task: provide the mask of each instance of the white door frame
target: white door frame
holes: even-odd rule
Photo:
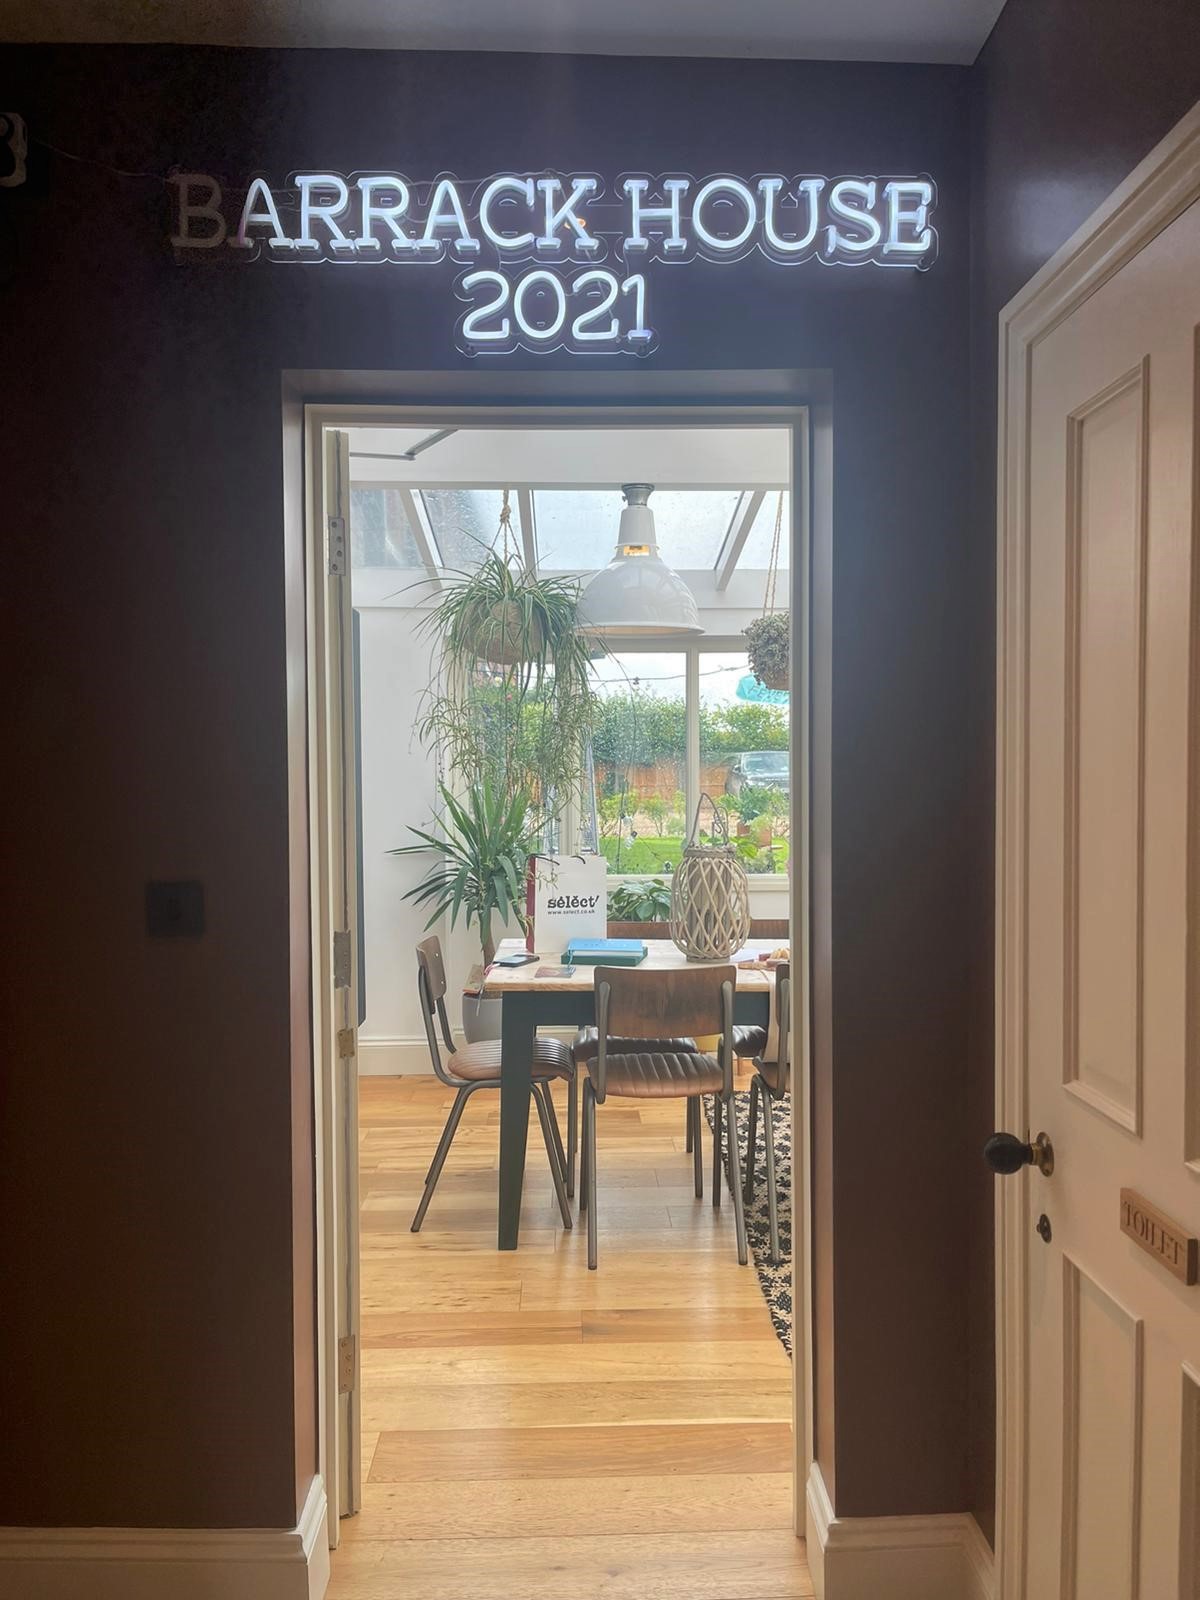
[[[812,1462],[811,1222],[809,1140],[812,1125],[810,1056],[811,976],[810,858],[811,644],[810,629],[812,522],[832,515],[828,449],[812,447],[813,419],[809,406],[719,405],[605,406],[582,399],[578,404],[546,406],[515,404],[396,405],[381,403],[305,404],[307,656],[308,683],[313,953],[313,1042],[317,1268],[318,1469],[329,1490],[329,1543],[338,1544],[340,1470],[336,1457],[338,1406],[338,1292],[336,1257],[325,1246],[339,1214],[329,1153],[332,1137],[328,1084],[336,1063],[330,1063],[322,1005],[333,933],[327,877],[328,841],[320,837],[329,820],[315,790],[330,779],[337,752],[329,749],[319,726],[327,638],[315,600],[326,588],[322,477],[324,431],[355,426],[595,427],[788,426],[792,429],[791,500],[793,588],[803,603],[791,605],[793,678],[792,769],[800,778],[792,787],[791,838],[801,841],[791,876],[790,914],[792,929],[802,929],[810,959],[800,965],[801,986],[793,1012],[794,1058],[799,1064],[799,1094],[793,1096],[793,1117],[799,1113],[807,1134],[793,1137],[793,1206],[800,1205],[799,1251],[794,1253],[793,1314],[794,1527],[799,1537],[805,1533],[805,1488]]]
[[[1028,459],[1031,363],[1036,345],[1200,196],[1200,107],[1198,103],[1002,311],[999,328],[999,418],[997,495],[996,979],[996,1127],[1027,1136],[1029,1063],[1025,1057],[1027,980],[1025,934],[1027,858],[1029,490]],[[997,1600],[1025,1600],[1021,1542],[1025,1516],[1028,1432],[1026,1401],[1028,1371],[1026,1273],[1030,1231],[1027,1186],[999,1180],[996,1214],[997,1512]]]

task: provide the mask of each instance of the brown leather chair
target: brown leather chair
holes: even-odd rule
[[[767,1029],[759,1024],[735,1024],[733,1039],[735,1057],[754,1059],[766,1045]],[[608,936],[649,939],[669,938],[669,923],[643,923],[610,921],[607,928]],[[789,940],[789,919],[751,918],[749,937],[755,939],[775,938],[782,941]],[[596,1029],[588,1027],[577,1033],[572,1052],[576,1063],[582,1065],[595,1051]],[[695,1145],[691,1109],[689,1105],[685,1143],[686,1151],[690,1153]],[[672,1042],[676,1046],[695,1049],[694,1040],[683,1039]]]
[[[771,1062],[756,1057],[750,1091],[747,1158],[744,1198],[747,1205],[752,1201],[756,1172],[756,1134],[758,1105],[761,1098],[765,1125],[765,1160],[768,1201],[771,1263],[780,1264],[778,1201],[775,1161],[773,1106],[790,1093],[790,964],[783,963],[776,970],[775,1002],[778,1025],[778,1060]],[[764,1029],[763,1049],[767,1045]]]
[[[410,1230],[419,1232],[469,1097],[480,1089],[500,1089],[501,1045],[499,1039],[454,1046],[444,1001],[447,986],[440,941],[433,936],[417,945],[418,989],[434,1073],[457,1093],[427,1175],[424,1190]],[[573,1228],[565,1178],[567,1163],[549,1085],[554,1078],[563,1078],[574,1085],[575,1070],[567,1047],[556,1039],[535,1039],[532,1067],[532,1088],[564,1229]],[[448,1057],[444,1065],[434,1024],[435,1014]]]
[[[733,1200],[738,1260],[743,1266],[748,1260],[733,1088],[733,1014],[736,968],[726,965],[672,971],[597,967],[594,976],[598,1049],[587,1061],[583,1089],[583,1129],[579,1207],[588,1213],[588,1267],[594,1270],[597,1261],[596,1160],[596,1109],[610,1094],[637,1099],[687,1098],[692,1131],[697,1196],[702,1193],[702,1157],[699,1133],[701,1094],[710,1093],[714,1096],[713,1143],[713,1205],[721,1206],[722,1113],[728,1116],[728,1177]],[[717,1056],[692,1050],[658,1049],[698,1034],[721,1036]]]

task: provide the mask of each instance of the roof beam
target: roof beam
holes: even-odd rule
[[[439,569],[444,565],[432,527],[414,492],[410,488],[400,487],[399,495],[423,564],[436,585],[440,587]]]
[[[524,564],[527,571],[531,573],[536,571],[538,558],[534,515],[533,494],[529,487],[524,487],[517,490],[519,520]]]
[[[756,490],[742,496],[738,504],[714,566],[717,592],[724,591],[727,587],[746,543],[751,529],[765,498],[765,490]]]

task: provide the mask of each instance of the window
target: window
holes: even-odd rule
[[[750,675],[747,657],[743,650],[714,648],[708,640],[679,651],[617,651],[595,663],[595,682],[600,703],[592,746],[598,843],[612,873],[666,875],[678,864],[699,796],[706,793],[721,810],[749,873],[762,875],[784,873],[788,857],[790,802],[789,713],[788,696],[763,690]],[[694,726],[698,759],[688,770],[689,722]],[[700,820],[705,833],[712,825],[707,807]]]
[[[786,869],[789,844],[790,803],[789,696],[763,689],[751,675],[746,652],[701,651],[699,669],[699,735],[701,787],[725,812],[730,834],[750,874],[780,873]]]
[[[595,670],[599,706],[592,746],[599,845],[613,872],[657,874],[672,871],[680,858],[686,831],[686,657],[684,653],[620,652],[598,659]]]
[[[417,547],[399,490],[382,487],[351,487],[351,516],[352,568],[415,568],[421,565]]]

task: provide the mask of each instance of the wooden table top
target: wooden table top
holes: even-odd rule
[[[511,993],[592,991],[594,985],[594,966],[580,964],[570,977],[540,978],[536,977],[539,967],[559,965],[559,959],[551,955],[544,955],[520,967],[506,968],[493,966],[485,977],[483,994],[495,996]],[[707,966],[722,966],[730,963],[690,962],[671,940],[646,940],[647,956],[634,970],[693,970]],[[742,969],[737,974],[738,987],[746,991],[757,990],[768,991],[771,987],[771,975],[766,969]],[[780,945],[778,940],[758,939],[748,941],[741,951],[735,952],[733,962],[768,955]],[[524,940],[509,937],[497,947],[497,956],[524,951]]]

